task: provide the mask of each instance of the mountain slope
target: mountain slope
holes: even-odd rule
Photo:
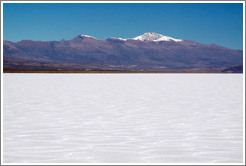
[[[86,35],[79,35],[72,40],[52,41],[47,42],[24,40],[17,42],[4,41],[4,69],[6,70],[23,69],[44,70],[45,66],[51,70],[129,70],[136,71],[140,70],[149,71],[182,71],[186,70],[193,71],[221,71],[225,69],[243,64],[243,52],[240,50],[234,50],[212,44],[208,45],[198,43],[186,40],[176,39],[158,34],[153,32],[151,33],[146,33],[133,39],[111,38],[106,40],[102,40]]]

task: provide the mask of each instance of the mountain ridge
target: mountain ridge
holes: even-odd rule
[[[3,50],[4,54],[4,70],[25,69],[33,69],[37,70],[42,68],[42,71],[46,67],[52,70],[110,70],[133,71],[183,71],[187,70],[194,71],[226,71],[226,69],[235,66],[243,65],[243,54],[242,50],[234,50],[214,44],[203,44],[188,40],[176,39],[152,32],[151,33],[147,33],[131,39],[114,38],[110,38],[103,40],[87,35],[78,35],[71,40],[51,41],[40,41],[24,40],[17,42],[4,41],[4,46]]]

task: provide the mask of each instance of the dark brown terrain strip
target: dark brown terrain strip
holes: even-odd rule
[[[233,72],[229,72],[211,71],[85,71],[67,70],[58,70],[60,71],[54,70],[4,70],[3,73],[231,73]]]

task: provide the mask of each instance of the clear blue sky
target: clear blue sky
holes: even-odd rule
[[[233,3],[217,3],[201,4],[197,3],[193,4],[170,4],[166,3],[150,4],[145,3],[139,4],[92,4],[78,3],[74,4],[62,3],[64,4],[54,3],[48,3],[44,4],[36,3],[29,4],[25,3],[4,3],[3,8],[3,36],[4,40],[14,41],[14,42],[26,39],[46,41],[66,39],[71,39],[80,34],[85,34],[93,36],[100,39],[105,39],[112,37],[131,38],[142,34],[146,32],[155,32],[172,37],[195,41],[201,43],[208,44],[212,43],[235,49],[243,49],[243,4]]]

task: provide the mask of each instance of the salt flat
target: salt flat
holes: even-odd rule
[[[243,74],[238,74],[3,74],[3,163],[10,163],[243,163]]]

